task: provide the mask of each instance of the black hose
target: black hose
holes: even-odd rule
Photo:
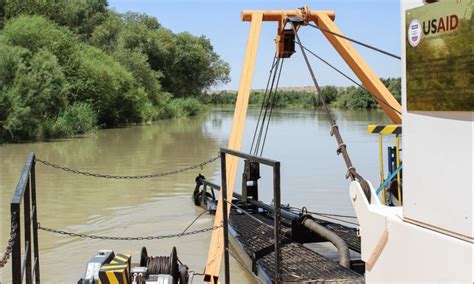
[[[350,269],[350,256],[349,249],[346,242],[334,232],[322,226],[313,220],[309,218],[305,218],[302,223],[306,228],[332,243],[338,250],[339,254],[339,264],[344,267]]]

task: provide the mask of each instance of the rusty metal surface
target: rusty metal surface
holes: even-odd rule
[[[363,276],[351,270],[347,269],[298,243],[284,242],[281,249],[282,259],[281,277],[283,281],[309,281],[314,283],[323,282],[360,283],[364,282]],[[266,248],[273,244],[273,230],[267,226],[260,223],[245,215],[234,212],[231,213],[230,223],[237,234],[236,238],[242,245],[246,253],[251,257],[257,252]],[[272,280],[275,269],[274,264],[274,251],[267,254],[256,261],[268,275]],[[330,229],[335,229],[337,233],[341,233],[342,238],[345,233],[347,238],[351,238],[354,247],[358,247],[350,234],[352,229],[339,225],[320,220],[319,221]],[[273,221],[262,214],[253,214],[259,219],[271,225]],[[287,236],[291,235],[291,230],[285,222],[282,222],[282,232]]]

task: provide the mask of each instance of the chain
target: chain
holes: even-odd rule
[[[215,230],[222,227],[222,225],[218,226],[213,226],[213,227],[196,230],[182,233],[178,233],[166,235],[151,236],[139,237],[125,237],[103,236],[93,235],[70,232],[43,227],[38,223],[38,229],[45,231],[62,235],[67,235],[67,236],[84,238],[106,240],[117,240],[138,241],[157,240],[175,238],[197,234]]]
[[[3,255],[0,259],[0,269],[4,267],[8,262],[9,259],[11,255],[12,250],[16,236],[17,229],[17,225],[16,225],[11,228],[10,237],[7,246]]]
[[[36,158],[36,161],[44,165],[48,166],[68,172],[75,174],[79,174],[81,175],[100,178],[115,179],[143,179],[161,177],[167,176],[174,175],[192,170],[198,168],[203,169],[203,167],[209,164],[214,162],[220,158],[219,154],[218,156],[212,158],[204,162],[187,167],[176,170],[166,172],[143,175],[127,176],[129,175],[114,175],[94,173],[79,170],[66,167],[51,163],[47,161]]]

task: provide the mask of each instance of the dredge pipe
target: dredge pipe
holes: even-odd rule
[[[306,228],[325,239],[329,241],[338,249],[339,255],[339,264],[344,267],[350,269],[350,256],[349,249],[345,241],[335,233],[333,231],[329,230],[323,226],[322,226],[313,220],[309,218],[305,218],[302,223]]]

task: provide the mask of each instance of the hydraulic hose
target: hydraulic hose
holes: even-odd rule
[[[306,218],[302,221],[302,225],[311,231],[331,242],[338,250],[339,254],[339,264],[344,267],[350,269],[350,256],[349,249],[345,241],[335,233],[333,231],[329,230],[323,226],[322,226],[310,218]]]

